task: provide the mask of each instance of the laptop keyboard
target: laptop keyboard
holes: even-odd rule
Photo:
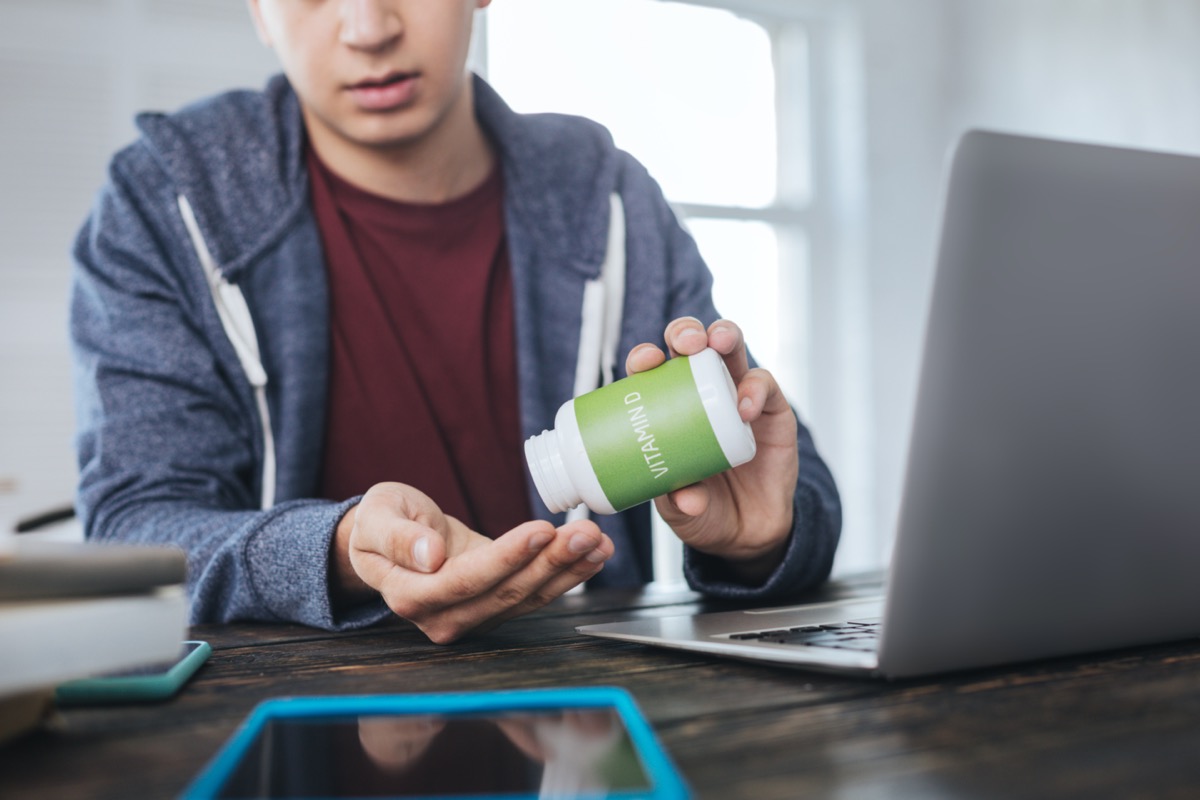
[[[775,644],[820,647],[870,652],[878,649],[881,619],[869,619],[817,625],[809,625],[783,629],[778,629],[731,634],[728,638],[732,640],[749,640]]]

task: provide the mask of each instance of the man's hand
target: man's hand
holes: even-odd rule
[[[539,608],[599,572],[614,550],[611,540],[590,520],[575,521],[557,529],[544,520],[525,523],[492,540],[472,530],[458,520],[444,514],[429,497],[408,485],[386,482],[372,487],[339,524],[333,552],[335,577],[343,597],[366,596],[376,590],[394,613],[416,624],[434,642],[444,644]]]
[[[757,446],[756,456],[747,463],[654,500],[659,513],[685,543],[698,550],[727,560],[740,579],[753,583],[763,581],[780,562],[793,524],[793,497],[798,477],[797,424],[792,410],[773,376],[763,368],[750,369],[742,332],[735,323],[719,319],[706,330],[696,318],[674,319],[663,334],[671,355],[694,355],[708,346],[720,353],[737,387],[738,409],[742,420],[751,423]],[[626,369],[629,374],[649,370],[663,363],[667,357],[656,345],[645,343],[634,348],[627,357]]]

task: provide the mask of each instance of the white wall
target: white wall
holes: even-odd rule
[[[853,13],[859,30],[851,48],[859,63],[846,66],[844,93],[856,95],[861,108],[845,112],[863,128],[848,155],[864,162],[843,174],[857,174],[862,197],[851,196],[836,204],[836,215],[862,218],[848,223],[839,219],[842,259],[835,269],[859,271],[812,310],[819,331],[824,329],[825,342],[814,336],[813,373],[809,378],[813,432],[843,490],[844,531],[834,573],[852,572],[880,565],[886,556],[898,496],[900,468],[906,437],[916,345],[912,326],[920,317],[928,278],[937,192],[928,176],[937,174],[942,154],[935,135],[944,105],[944,0],[858,0]],[[841,324],[831,327],[821,321],[830,314],[823,306],[835,297],[844,310]],[[819,264],[813,264],[814,275],[827,271]],[[839,137],[854,135],[843,129]]]
[[[902,472],[919,360],[921,333],[931,282],[944,162],[957,136],[969,127],[988,127],[1015,132],[1200,153],[1200,3],[1188,0],[869,0],[862,0],[865,46],[869,165],[871,355],[874,473],[874,518],[889,534],[898,512]],[[886,555],[891,539],[886,536],[878,541]]]
[[[166,110],[222,88],[259,85],[273,69],[274,57],[257,43],[244,3],[231,0],[5,0],[0,8],[0,530],[20,515],[71,500],[76,477],[72,447],[73,421],[66,326],[66,308],[72,239],[101,183],[110,154],[134,138],[133,114],[142,109]]]

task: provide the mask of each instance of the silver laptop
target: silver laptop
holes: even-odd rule
[[[872,600],[670,617],[579,627],[584,634],[823,670],[898,678],[1200,636],[1200,158],[973,131],[962,137],[953,159],[898,526],[884,597]]]

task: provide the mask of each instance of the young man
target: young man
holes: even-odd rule
[[[685,570],[693,587],[720,596],[766,599],[791,596],[828,576],[841,515],[832,479],[771,375],[750,365],[738,326],[717,318],[703,261],[649,176],[596,125],[574,117],[517,115],[464,67],[474,11],[489,0],[249,0],[259,36],[279,57],[284,73],[260,92],[228,93],[170,115],[141,115],[142,139],[116,156],[106,185],[77,242],[72,318],[79,392],[81,484],[78,505],[89,537],[177,543],[188,551],[194,620],[283,619],[329,628],[363,627],[394,612],[416,624],[434,641],[447,642],[538,607],[579,584],[633,585],[650,579],[648,507],[601,519],[568,521],[547,511],[524,472],[522,439],[551,426],[554,412],[572,393],[585,337],[583,306],[614,246],[620,250],[626,285],[618,341],[627,373],[653,368],[667,357],[653,342],[663,335],[670,355],[718,349],[738,384],[739,411],[753,426],[759,454],[747,464],[656,501],[663,516],[687,546]],[[626,227],[610,246],[610,225]]]

